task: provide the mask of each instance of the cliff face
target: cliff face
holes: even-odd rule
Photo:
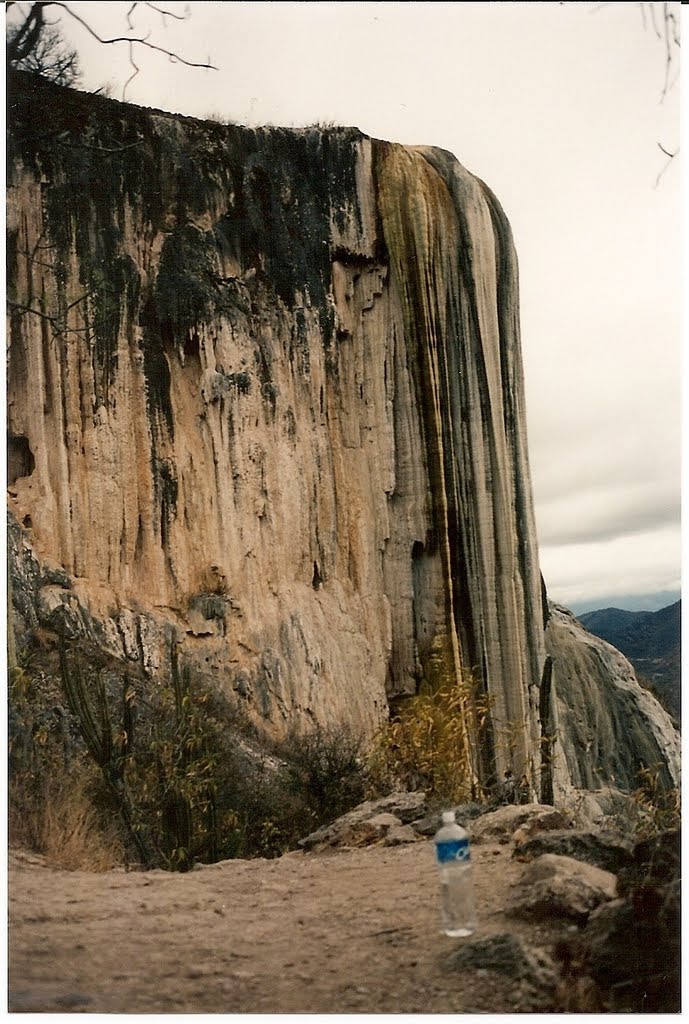
[[[450,674],[470,674],[492,703],[493,738],[481,769],[486,777],[527,773],[536,783],[541,766],[541,735],[552,730],[555,703],[550,685],[540,689],[545,656],[540,582],[527,455],[519,337],[516,259],[507,220],[490,190],[445,152],[383,144],[350,129],[251,129],[200,122],[17,80],[11,83],[8,205],[10,328],[8,376],[10,501],[16,610],[20,623],[91,636],[117,656],[140,661],[152,677],[166,671],[172,642],[195,668],[235,692],[268,730],[278,734],[293,722],[348,722],[370,735],[387,713],[388,701]]]
[[[619,651],[584,628],[567,609],[551,604],[551,614],[546,631],[546,648],[552,661],[563,759],[567,766],[567,774],[575,788],[596,789],[612,786],[625,791],[637,787],[639,768],[659,769],[662,782],[668,786],[680,786],[681,747],[679,735],[659,702],[637,682],[632,665]]]

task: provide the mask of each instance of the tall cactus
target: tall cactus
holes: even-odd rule
[[[141,835],[134,825],[134,817],[125,777],[133,723],[128,681],[125,676],[123,687],[123,727],[117,739],[114,738],[110,712],[102,676],[98,671],[90,677],[88,687],[77,659],[68,662],[65,642],[63,637],[59,650],[61,680],[68,704],[78,723],[81,735],[88,750],[100,769],[107,786],[115,800],[125,828],[136,848],[142,863],[149,868],[153,860]]]

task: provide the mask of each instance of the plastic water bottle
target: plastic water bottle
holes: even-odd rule
[[[477,927],[472,880],[469,839],[468,833],[456,821],[454,811],[445,811],[442,816],[442,825],[434,837],[436,856],[440,877],[442,931],[449,937],[465,937],[471,935]]]

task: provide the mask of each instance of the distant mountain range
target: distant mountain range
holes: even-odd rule
[[[640,682],[655,692],[669,711],[679,719],[681,708],[681,600],[657,611],[628,611],[615,608],[600,609],[580,614],[578,618],[588,631],[610,643],[625,655],[634,667]]]

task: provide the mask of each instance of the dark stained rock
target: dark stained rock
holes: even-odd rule
[[[527,998],[527,1005],[523,1008],[547,1010],[551,1008],[552,995],[557,984],[557,972],[554,962],[544,950],[529,946],[512,933],[500,933],[488,937],[464,943],[445,960],[446,967],[454,971],[476,970],[482,972],[490,971],[503,976],[519,984]],[[515,1004],[520,1006],[520,1000],[515,998]]]
[[[470,825],[468,830],[473,842],[509,842],[517,829],[526,829],[536,831],[565,828],[568,824],[568,819],[562,812],[549,805],[532,804],[507,805],[484,815]]]
[[[618,1012],[677,1012],[680,1007],[680,888],[678,880],[666,886],[645,887],[630,898],[611,902],[594,912],[582,934],[560,945],[555,952],[563,965],[563,1009]]]
[[[515,846],[513,857],[525,861],[531,861],[546,853],[564,856],[588,863],[609,872],[615,873],[632,863],[632,841],[618,833],[608,831],[594,832],[579,830],[555,830],[539,833],[526,839]]]
[[[556,955],[562,964],[563,977],[559,1001],[563,1009],[572,1011],[677,1013],[680,1009],[681,973],[681,904],[679,831],[670,831],[641,841],[635,846],[631,865],[621,871],[619,890],[622,897],[600,907],[591,915],[587,925],[579,935],[558,945]]]
[[[549,957],[541,950],[531,949],[524,944],[521,939],[510,933],[501,933],[464,944],[447,958],[446,965],[457,970],[473,969],[490,970],[518,980],[526,980],[541,984],[544,980],[553,981],[553,964]]]
[[[476,773],[497,799],[554,798],[571,785],[631,784],[641,760],[678,779],[679,743],[669,718],[637,685],[630,667],[572,619],[551,611],[544,641],[544,608],[528,459],[519,319],[517,257],[508,220],[491,190],[444,150],[372,140],[353,128],[260,129],[198,121],[55,86],[37,76],[12,73],[8,85],[8,300],[7,404],[9,417],[11,638],[22,648],[40,628],[93,644],[158,681],[168,678],[172,645],[199,679],[228,680],[255,728],[268,734],[345,723],[368,739],[385,723],[390,704],[441,678],[464,678],[470,668],[489,708],[491,742],[482,745]],[[34,130],[50,110],[51,131]],[[70,344],[46,344],[47,330]],[[45,244],[51,260],[34,258]]]
[[[679,830],[669,830],[639,841],[634,847],[631,861],[620,874],[620,894],[624,895],[640,884],[660,884],[670,882],[680,877],[681,865],[681,835]]]

